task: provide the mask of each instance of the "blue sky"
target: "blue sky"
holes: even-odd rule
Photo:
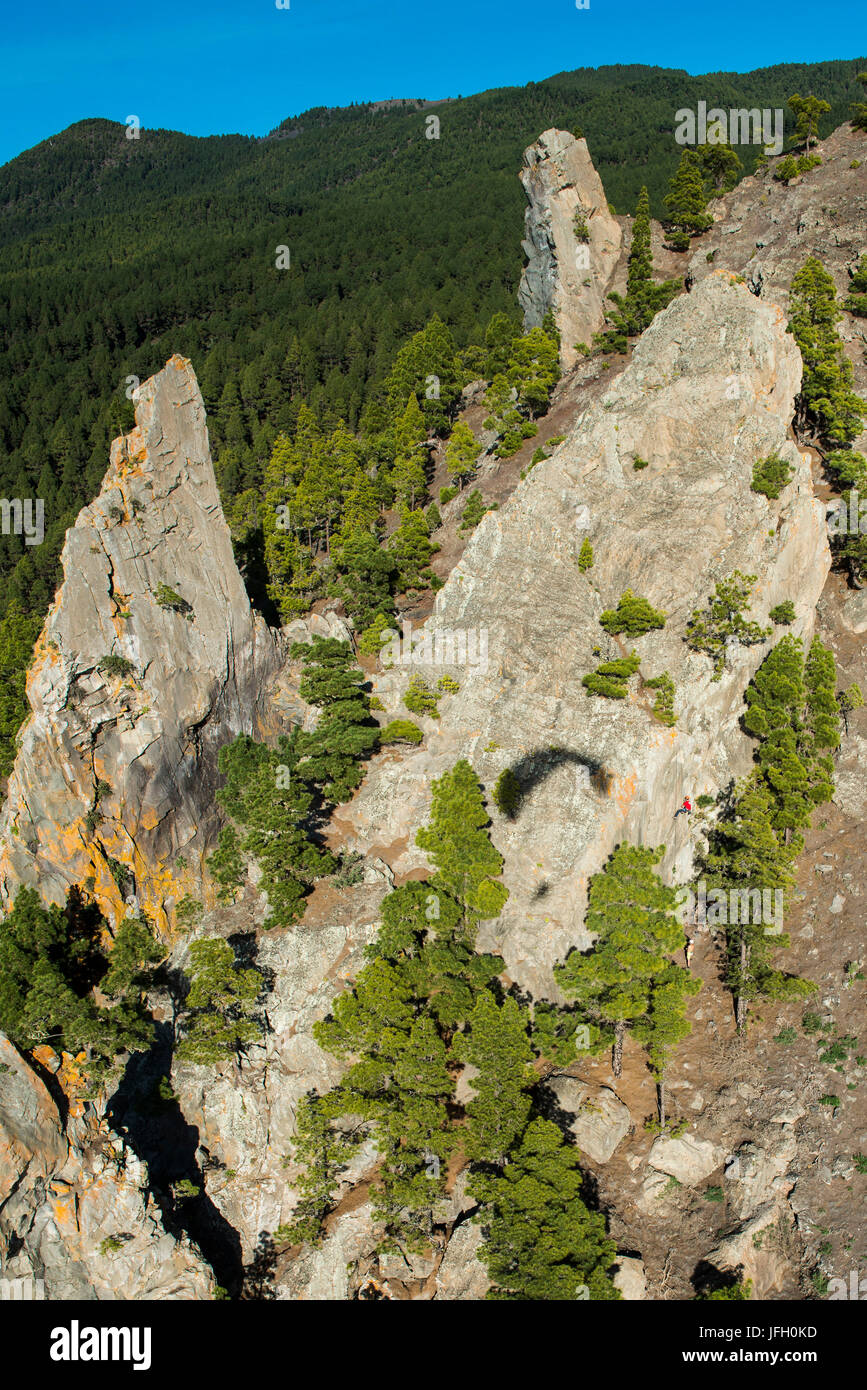
[[[278,9],[274,0],[143,0],[86,0],[82,3],[33,0],[6,8],[0,115],[0,163],[85,116],[123,120],[135,113],[144,127],[166,127],[197,135],[231,132],[262,135],[286,117],[313,106],[398,96],[439,98],[536,80],[566,69],[620,62],[645,62],[697,71],[746,70],[775,63],[850,57],[864,47],[863,0],[792,0],[768,10],[749,0],[727,0],[724,5],[688,6],[681,0],[589,0],[589,9],[577,10],[574,0],[289,0],[290,9]]]

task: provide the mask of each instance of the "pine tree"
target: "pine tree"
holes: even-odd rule
[[[481,451],[481,446],[469,426],[462,420],[458,419],[453,428],[446,451],[446,467],[451,481],[461,489],[473,475],[478,457]]]
[[[578,564],[579,570],[583,573],[592,568],[594,561],[593,547],[588,538],[585,537],[581,545],[578,558]]]
[[[496,452],[498,457],[504,458],[509,457],[520,448],[524,437],[522,431],[523,418],[516,402],[518,393],[505,374],[499,374],[493,378],[484,398],[484,403],[489,415],[484,420],[484,428],[492,430],[499,436]]]
[[[861,101],[852,104],[853,115],[852,120],[852,124],[855,129],[867,130],[867,101]],[[857,75],[857,80],[865,87],[865,94],[867,94],[867,72],[862,72]]]
[[[796,138],[804,142],[808,154],[811,139],[818,139],[819,118],[831,110],[830,104],[826,101],[819,99],[812,95],[803,98],[796,94],[788,100],[788,104],[796,118]]]
[[[297,746],[301,757],[297,771],[302,780],[316,786],[325,801],[334,804],[347,801],[363,779],[363,762],[378,746],[378,727],[372,717],[363,672],[356,666],[348,642],[314,636],[310,644],[301,642],[293,644],[290,654],[304,663],[304,670],[299,686],[300,697],[321,710],[315,731],[299,733]]]
[[[428,567],[433,554],[440,548],[431,542],[429,526],[425,512],[419,509],[414,511],[403,509],[400,526],[389,541],[389,551],[394,556],[397,566],[396,584],[398,589],[404,592],[412,588],[423,587],[428,584],[432,576]]]
[[[585,1297],[592,1301],[617,1300],[620,1296],[608,1273],[615,1259],[616,1245],[606,1235],[604,1217],[589,1210],[580,1197],[579,1152],[565,1143],[560,1129],[548,1120],[536,1119],[529,1124],[518,1147],[512,1151],[502,1172],[477,1172],[470,1180],[470,1193],[484,1205],[476,1219],[484,1226],[485,1240],[480,1252],[492,1282],[487,1299],[514,1301],[565,1301]]]
[[[217,793],[217,801],[244,832],[237,842],[242,853],[256,860],[262,872],[261,886],[267,896],[269,908],[264,927],[289,926],[303,916],[306,897],[314,881],[336,869],[335,857],[314,842],[309,829],[314,820],[314,794],[298,770],[300,756],[299,733],[296,729],[289,738],[282,737],[273,750],[242,734],[219,752],[218,765],[227,782]]]
[[[691,235],[703,232],[712,225],[713,219],[706,211],[707,203],[703,178],[692,151],[684,148],[677,169],[671,180],[668,192],[664,200],[668,212],[667,225],[671,230],[671,243],[676,250],[688,249]]]
[[[118,999],[132,991],[140,994],[152,984],[154,966],[169,954],[157,939],[148,921],[142,917],[125,917],[118,927],[108,960],[108,969],[100,982],[100,988],[103,994],[112,999]]]
[[[247,1046],[264,1038],[263,1028],[257,1017],[257,1000],[263,984],[262,973],[254,968],[241,969],[236,964],[233,950],[228,942],[220,938],[194,941],[189,948],[191,985],[186,999],[182,1038],[176,1049],[178,1059],[200,1065],[212,1065],[234,1057]]]
[[[312,1090],[298,1103],[292,1147],[292,1160],[302,1169],[296,1184],[299,1196],[289,1223],[279,1228],[277,1233],[281,1238],[293,1242],[319,1244],[323,1235],[323,1221],[331,1206],[335,1188],[348,1163],[360,1146],[361,1140],[356,1131],[341,1129],[335,1125],[333,1098],[322,1098]]]
[[[736,185],[739,173],[743,167],[742,163],[736,152],[728,143],[697,145],[694,151],[694,157],[711,195],[729,191]]]
[[[516,389],[518,408],[532,419],[544,413],[548,408],[552,391],[560,379],[558,342],[540,326],[516,338],[513,342],[506,373],[509,383]]]
[[[339,586],[344,605],[357,630],[367,630],[379,614],[390,616],[394,613],[393,587],[397,570],[396,558],[380,545],[375,536],[366,530],[355,529],[341,537],[335,560],[341,575]]]
[[[28,712],[25,690],[27,671],[31,661],[34,644],[41,628],[41,620],[36,616],[28,616],[17,599],[12,598],[0,623],[0,778],[8,777],[14,763],[16,750],[15,737]]]
[[[452,1056],[478,1070],[470,1084],[476,1096],[466,1104],[467,1125],[463,1148],[469,1159],[502,1166],[510,1149],[525,1128],[531,1108],[530,1090],[536,1078],[531,1066],[533,1051],[527,1033],[527,1016],[514,999],[506,998],[500,1006],[489,992],[483,991],[468,1018],[466,1031],[457,1034],[452,1045]]]
[[[843,307],[849,312],[861,317],[867,317],[867,254],[863,254],[855,271],[850,273],[849,293],[843,302]]]
[[[628,261],[626,297],[613,293],[608,296],[616,307],[608,316],[613,325],[611,329],[595,336],[594,341],[605,350],[612,350],[626,353],[628,346],[628,337],[641,334],[658,312],[668,304],[680,288],[680,281],[674,280],[657,283],[653,281],[649,195],[645,186],[641,191],[637,206]]]
[[[461,759],[454,768],[432,783],[431,823],[417,832],[416,844],[428,853],[437,869],[432,884],[441,888],[462,905],[465,924],[498,916],[509,894],[498,880],[503,868],[503,858],[491,843],[487,828],[490,823],[480,783],[469,763]]]
[[[817,258],[811,256],[793,278],[790,290],[789,327],[801,352],[804,370],[798,402],[798,421],[802,428],[810,417],[820,433],[832,446],[846,446],[860,433],[867,410],[867,404],[853,391],[853,368],[835,326],[842,314],[837,305],[834,281]]]
[[[624,844],[617,847],[600,873],[591,877],[585,928],[597,938],[593,947],[585,953],[573,952],[562,965],[555,968],[555,977],[566,995],[578,1001],[579,1011],[611,1037],[613,1075],[620,1076],[623,1044],[626,1032],[649,1019],[655,986],[679,979],[668,957],[684,945],[684,933],[674,913],[677,892],[664,884],[654,870],[665,848],[653,850]]]
[[[772,627],[765,628],[745,616],[757,578],[737,570],[725,579],[715,584],[715,592],[704,611],[696,609],[687,624],[685,641],[689,647],[712,657],[714,661],[714,681],[721,679],[725,664],[729,640],[735,640],[738,645],[749,646],[764,642],[772,633]]]
[[[723,890],[729,904],[738,903],[737,912],[728,911],[726,930],[727,958],[726,979],[735,999],[737,1027],[744,1031],[749,1000],[761,995],[780,997],[805,993],[813,986],[774,970],[770,963],[771,949],[787,947],[789,938],[782,932],[768,933],[764,910],[754,910],[762,894],[782,892],[785,900],[794,881],[792,870],[799,844],[785,842],[774,827],[775,797],[763,777],[756,771],[735,789],[728,811],[720,818],[709,836],[709,849],[701,868],[709,888]]]
[[[395,444],[397,452],[391,472],[390,482],[396,496],[408,509],[413,509],[425,496],[428,455],[426,442],[427,428],[416,395],[411,395],[395,430]]]
[[[635,1024],[635,1038],[646,1047],[651,1070],[657,1085],[658,1109],[658,1121],[661,1131],[666,1127],[666,1104],[665,1077],[672,1050],[691,1033],[691,1026],[686,1017],[686,1002],[688,997],[701,991],[701,981],[692,977],[689,971],[671,964],[654,979],[646,1015]]]
[[[444,433],[459,401],[462,384],[460,369],[452,333],[435,314],[422,331],[417,333],[400,349],[385,383],[385,390],[390,410],[394,416],[403,411],[410,396],[414,394],[421,405],[427,430],[437,433]]]

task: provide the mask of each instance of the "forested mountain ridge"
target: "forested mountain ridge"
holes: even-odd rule
[[[69,1137],[97,1175],[116,1134],[125,1147],[116,1185],[66,1171],[82,1241],[63,1238],[63,1202],[54,1199],[54,1116],[33,1144],[14,1107],[0,1108],[14,1192],[0,1214],[5,1276],[44,1271],[49,1297],[209,1296],[304,1298],[568,1299],[797,1297],[864,1255],[855,1192],[833,1193],[832,1240],[818,1242],[829,1182],[859,1170],[861,946],[858,798],[865,595],[846,595],[840,559],[867,564],[859,538],[828,540],[815,439],[842,483],[861,485],[867,463],[855,446],[866,406],[852,390],[861,289],[867,135],[847,124],[798,160],[776,159],[705,213],[702,167],[683,160],[688,249],[665,249],[642,193],[619,259],[604,270],[588,224],[606,208],[579,138],[546,130],[526,157],[565,174],[527,190],[537,226],[559,197],[556,275],[588,244],[591,273],[617,292],[608,334],[599,297],[576,368],[558,384],[557,333],[570,340],[563,300],[547,286],[533,330],[496,313],[473,346],[432,316],[367,388],[358,433],[244,368],[220,393],[214,439],[229,524],[242,503],[260,512],[273,597],[284,621],[306,608],[339,554],[348,623],[327,608],[274,632],[252,616],[221,516],[193,362],[178,357],[133,392],[138,425],[115,442],[104,488],[66,536],[63,578],[29,673],[30,706],[0,823],[0,890],[9,909],[0,938],[0,1026],[16,1048],[53,1067],[75,1121]],[[756,877],[785,907],[785,935],[736,914],[724,924],[675,918],[675,888],[751,889]],[[382,641],[436,530],[440,592],[411,666]],[[786,899],[803,849],[806,893]],[[475,477],[470,497],[433,483]],[[120,1209],[115,1185],[139,1201]]]
[[[144,128],[131,140],[124,125],[87,120],[27,151],[0,171],[0,330],[0,495],[45,500],[45,540],[29,547],[22,535],[4,535],[0,565],[0,684],[18,683],[0,710],[5,736],[17,727],[22,669],[59,578],[57,560],[65,531],[100,486],[109,440],[133,423],[129,391],[177,351],[192,359],[204,395],[224,503],[262,487],[265,465],[278,432],[294,428],[302,400],[328,432],[342,419],[354,431],[408,337],[438,313],[460,347],[480,342],[494,313],[515,321],[524,197],[515,176],[523,148],[545,127],[581,125],[614,207],[631,212],[641,184],[647,185],[657,211],[680,151],[673,138],[674,113],[681,105],[785,106],[791,91],[813,89],[831,104],[822,132],[845,119],[859,92],[856,76],[865,59],[697,77],[637,65],[560,74],[545,81],[440,103],[440,139],[426,139],[426,110],[414,103],[311,110],[273,131],[295,138],[192,137]],[[277,247],[289,247],[290,268],[276,269]]]

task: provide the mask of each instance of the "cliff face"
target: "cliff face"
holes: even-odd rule
[[[712,681],[712,661],[684,644],[686,622],[714,591],[714,584],[738,569],[757,576],[751,615],[767,626],[769,608],[790,598],[798,611],[794,631],[808,637],[830,562],[821,504],[813,497],[809,460],[790,442],[787,432],[800,379],[800,357],[780,308],[761,302],[726,274],[716,274],[660,314],[635,347],[634,358],[604,398],[587,409],[551,460],[538,464],[500,510],[486,515],[439,595],[428,630],[486,634],[487,666],[424,663],[382,673],[375,688],[390,717],[395,716],[413,668],[434,679],[446,668],[461,682],[461,692],[444,702],[439,722],[427,721],[425,745],[400,759],[384,754],[343,816],[360,849],[373,845],[399,874],[427,863],[414,844],[414,829],[427,818],[431,782],[461,757],[468,758],[488,788],[510,766],[527,790],[516,821],[495,817],[494,838],[505,857],[510,900],[484,940],[504,953],[510,977],[536,993],[551,993],[551,966],[575,944],[589,944],[582,927],[588,881],[620,840],[667,847],[665,870],[683,880],[691,869],[690,827],[672,817],[685,794],[713,793],[749,766],[753,745],[739,727],[744,686],[767,652],[767,644],[733,650],[721,680]],[[650,716],[654,695],[632,679],[626,701],[589,697],[580,682],[603,659],[625,654],[634,644],[648,678],[668,670],[676,686],[677,727],[665,728]],[[599,617],[629,587],[667,614],[666,628],[618,646],[599,626]],[[795,477],[776,503],[750,491],[753,462],[774,450],[792,463]],[[594,547],[594,567],[582,574],[576,561],[585,536]],[[650,465],[635,471],[636,457]]]
[[[164,1168],[182,1174],[191,1159],[244,1264],[262,1254],[297,1200],[289,1152],[299,1097],[335,1083],[341,1068],[315,1044],[311,1027],[360,968],[389,882],[429,867],[413,838],[430,811],[430,782],[466,756],[489,791],[504,767],[514,768],[526,791],[514,823],[494,812],[493,838],[505,857],[510,898],[499,920],[484,927],[478,945],[503,952],[509,979],[541,996],[554,994],[552,966],[585,937],[586,884],[619,841],[668,846],[662,870],[671,880],[690,877],[694,826],[673,815],[684,794],[712,793],[749,767],[754,744],[740,730],[744,688],[769,646],[733,649],[717,683],[709,659],[684,645],[685,622],[735,568],[757,576],[751,616],[766,624],[770,607],[791,598],[795,633],[809,638],[831,559],[808,460],[792,443],[789,428],[802,365],[782,308],[708,265],[698,242],[695,288],[658,316],[606,392],[596,380],[561,447],[480,523],[437,600],[430,633],[468,633],[472,661],[399,665],[374,677],[385,721],[400,716],[410,673],[455,675],[462,689],[443,699],[419,749],[378,754],[357,797],[334,817],[336,840],[367,855],[365,882],[347,890],[320,883],[300,924],[255,937],[255,961],[267,976],[266,1037],[234,1067],[171,1067],[184,1132],[160,1131],[144,1110],[122,1133],[149,1132]],[[201,891],[201,860],[212,836],[217,749],[237,732],[312,720],[284,654],[289,640],[311,630],[344,634],[338,619],[316,617],[275,639],[250,612],[218,504],[200,399],[190,365],[178,357],[139,390],[136,431],[115,445],[105,487],[66,538],[64,581],[42,635],[28,689],[32,707],[0,824],[0,892],[7,903],[24,882],[60,902],[69,884],[91,879],[104,908],[123,910],[109,859],[131,870],[142,905],[163,925],[168,899]],[[2,1273],[43,1277],[50,1297],[208,1297],[213,1281],[196,1248],[170,1235],[149,1198],[147,1167],[93,1114],[64,1122],[47,1087],[0,1038],[0,1235],[23,1242]],[[377,1235],[364,1191],[377,1159],[368,1143],[345,1175],[323,1245],[276,1257],[272,1286],[278,1298],[352,1299],[368,1274],[418,1298],[482,1298],[487,1279],[476,1257],[480,1236],[460,1176],[436,1212],[433,1256],[376,1257]],[[536,250],[521,285],[528,316],[555,307],[565,346],[602,326],[601,300],[617,252],[604,250],[605,200],[591,208],[592,165],[549,197],[556,161],[584,160],[583,142],[547,131],[525,171]],[[613,1236],[624,1250],[669,1248],[672,1215],[661,1194],[674,1160],[639,1129],[652,1104],[627,1068],[614,1099],[605,1058],[587,1064],[557,1100],[575,1119],[579,1148],[609,1189]],[[708,958],[691,1041],[670,1088],[694,1114],[702,1140],[674,1154],[688,1190],[744,1142],[753,1074],[720,1087],[719,1052],[732,1024]],[[741,1244],[717,1253],[720,1265],[755,1260],[753,1234],[777,1218],[802,1108],[780,1100],[794,1084],[816,1094],[814,1136],[799,1143],[811,1166],[828,1113],[810,1069],[773,1076],[761,1052],[749,1163],[764,1177],[735,1206]],[[675,683],[676,727],[666,728],[651,716],[654,694],[633,677],[624,701],[588,697],[581,676],[634,645],[646,677],[668,671]],[[598,306],[570,321],[556,288],[579,200],[598,253]],[[597,621],[629,586],[667,614],[666,628],[619,646]],[[236,905],[208,908],[194,935],[248,936],[265,910],[252,887]],[[753,462],[774,450],[791,462],[795,475],[776,503],[750,491]],[[744,230],[725,235],[717,262],[739,271],[751,258]],[[107,653],[133,664],[126,677],[98,669]],[[594,546],[594,567],[582,573],[576,561],[584,538]],[[749,1266],[762,1297],[778,1276]],[[169,964],[184,969],[190,938],[177,942]],[[839,634],[844,657],[861,653],[848,628]],[[160,606],[160,583],[179,596]]]
[[[62,902],[71,884],[89,883],[104,910],[116,918],[123,913],[122,898],[132,891],[162,927],[168,900],[201,891],[202,856],[213,838],[217,750],[237,733],[256,728],[267,683],[279,664],[279,646],[261,619],[251,611],[220,505],[210,456],[204,407],[190,362],[177,356],[135,392],[136,428],[112,446],[111,463],[97,500],[83,509],[67,536],[62,555],[64,579],[38,642],[26,689],[32,712],[23,730],[0,824],[0,898],[8,906],[21,884],[37,885],[45,900]]]
[[[208,1266],[188,1239],[177,1239],[163,1229],[161,1215],[149,1192],[147,1169],[101,1121],[90,1115],[65,1122],[45,1084],[0,1033],[0,1235],[6,1253],[2,1265],[3,1278],[29,1280],[35,1296],[56,1300],[153,1299],[208,1299],[215,1284]]]
[[[603,327],[605,298],[619,257],[622,233],[619,224],[609,212],[603,185],[592,163],[585,140],[551,128],[525,151],[521,180],[530,203],[525,214],[524,254],[528,257],[517,296],[524,313],[525,330],[541,325],[547,312],[552,311],[561,336],[561,364],[568,371],[578,359],[576,343],[592,344],[593,334]],[[576,235],[576,217],[585,224]]]

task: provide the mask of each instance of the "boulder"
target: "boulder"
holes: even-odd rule
[[[649,1167],[675,1178],[683,1185],[694,1185],[707,1179],[723,1163],[727,1152],[719,1145],[687,1135],[680,1138],[659,1138],[654,1141],[647,1159]]]
[[[617,1256],[617,1265],[613,1278],[613,1282],[625,1301],[641,1301],[647,1299],[646,1282],[646,1273],[643,1261],[638,1257],[622,1256]]]
[[[630,1112],[610,1088],[591,1089],[571,1077],[557,1077],[548,1083],[561,1108],[575,1117],[569,1126],[580,1151],[596,1163],[607,1163],[632,1127]]]

